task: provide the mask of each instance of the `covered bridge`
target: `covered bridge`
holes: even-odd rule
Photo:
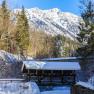
[[[50,83],[54,83],[69,84],[75,84],[76,78],[76,71],[81,69],[80,68],[79,62],[56,62],[40,61],[23,61],[22,70],[23,74],[26,78],[30,80],[34,79],[35,81],[35,78],[37,82],[42,83],[43,81],[43,83],[45,82]]]

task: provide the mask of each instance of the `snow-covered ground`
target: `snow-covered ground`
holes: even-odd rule
[[[8,63],[8,62],[12,63],[16,61],[17,61],[17,59],[14,55],[2,50],[0,50],[0,59]]]
[[[0,80],[0,94],[40,94],[40,91],[36,83],[32,82],[26,82],[12,81],[14,82],[8,81],[3,81],[1,82]]]
[[[92,90],[94,90],[94,86],[90,83],[88,82],[84,82],[81,81],[77,82],[77,85],[80,85],[84,87],[88,88]]]
[[[94,74],[91,78],[90,76],[90,80],[89,78],[87,82],[80,81],[79,80],[76,84],[89,89],[94,90]]]
[[[9,80],[5,79],[7,80],[3,80],[1,81],[0,79],[0,94],[70,94],[70,87],[66,86],[60,86],[62,87],[56,86],[55,88],[55,86],[50,89],[52,90],[47,91],[43,91],[41,92],[38,86],[35,82],[21,82],[20,80],[18,81],[17,79],[17,82],[15,78],[12,82],[12,79],[7,79]]]
[[[3,50],[0,50],[0,59],[8,63],[14,63],[18,61],[22,61],[24,58],[20,55],[18,55],[12,54]],[[33,58],[29,56],[27,56],[26,59],[28,60],[32,60]]]
[[[94,75],[91,77],[89,77],[91,78],[87,81],[94,86]]]

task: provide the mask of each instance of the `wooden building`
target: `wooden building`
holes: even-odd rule
[[[76,71],[79,70],[80,70],[80,66],[78,62],[56,62],[40,61],[23,61],[22,70],[23,74],[26,78],[27,79],[36,81],[40,83],[46,83],[44,82],[51,84],[56,84],[54,83],[63,84],[75,84],[76,78]]]
[[[71,94],[94,94],[94,86],[88,82],[80,82],[82,81],[78,82],[72,87]]]

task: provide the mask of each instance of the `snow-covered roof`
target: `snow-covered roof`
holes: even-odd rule
[[[59,58],[45,58],[41,60],[66,60],[69,59],[67,60],[71,59],[69,60],[75,59],[82,58],[80,57],[63,57]]]
[[[23,66],[27,67],[25,68],[28,69],[35,69],[48,70],[80,70],[80,67],[79,62],[54,62],[40,61],[23,61]],[[22,71],[23,69],[23,68],[22,66]]]
[[[92,90],[94,90],[94,86],[88,82],[84,82],[80,81],[76,83],[78,84],[76,85],[80,85],[86,88],[88,88]]]
[[[7,79],[0,79],[0,81],[24,81],[24,79],[20,79],[16,78],[18,79],[14,78],[9,78]]]

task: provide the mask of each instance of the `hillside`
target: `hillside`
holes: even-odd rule
[[[73,40],[74,40],[77,35],[79,32],[79,27],[78,29],[79,25],[79,22],[82,20],[81,17],[78,16],[74,14],[67,12],[63,12],[57,8],[55,8],[47,10],[42,10],[38,8],[32,8],[30,9],[25,9],[26,13],[27,16],[31,27],[36,27],[34,28],[41,29],[43,31],[44,31],[48,34],[55,35],[60,34],[65,36]],[[22,10],[19,9],[15,9],[14,12],[14,13],[18,14],[17,13]]]

